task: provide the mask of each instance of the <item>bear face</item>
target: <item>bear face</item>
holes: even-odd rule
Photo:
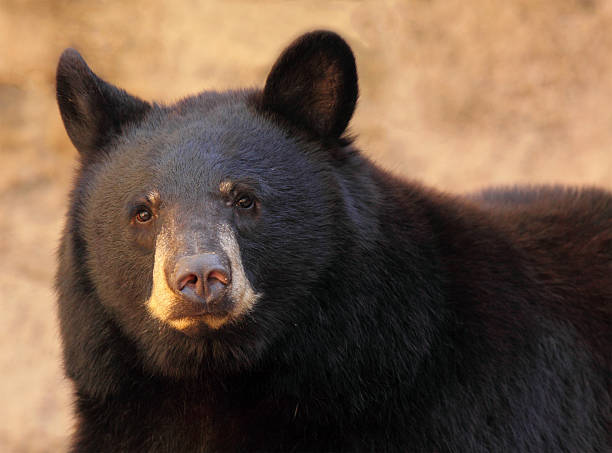
[[[299,143],[292,142],[249,112],[244,99],[216,107],[194,119],[156,128],[146,139],[141,128],[137,137],[127,137],[96,170],[90,184],[97,189],[83,199],[83,238],[92,247],[88,248],[92,281],[102,302],[124,319],[138,321],[125,327],[133,337],[144,331],[153,331],[159,340],[146,340],[144,344],[170,344],[221,340],[231,330],[243,331],[255,323],[267,341],[274,340],[274,333],[266,330],[266,313],[287,315],[285,322],[294,322],[299,310],[287,308],[252,310],[255,304],[299,303],[309,288],[326,275],[339,235],[334,225],[338,216],[332,193],[325,192],[323,180],[333,178],[327,164],[310,160]],[[222,301],[212,304],[206,300],[191,302],[177,289],[180,260],[207,254],[218,256],[227,273],[226,293]],[[163,323],[171,339],[165,339],[150,316]],[[136,217],[144,210],[151,218],[144,222]],[[141,310],[140,319],[134,320],[134,310]],[[264,144],[257,137],[267,137]],[[310,247],[313,242],[323,247]]]
[[[168,107],[146,104],[96,77],[74,50],[65,51],[58,68],[58,100],[67,131],[81,155],[83,166],[74,207],[79,239],[88,245],[82,249],[91,290],[147,358],[142,362],[154,372],[169,375],[197,375],[202,364],[217,356],[223,368],[248,367],[267,343],[276,341],[280,323],[288,325],[298,323],[312,289],[329,279],[350,226],[351,202],[343,194],[343,177],[334,170],[342,161],[343,133],[356,101],[356,74],[352,54],[340,38],[329,32],[315,36],[324,44],[313,47],[312,39],[302,39],[283,54],[270,74],[264,92],[205,93]],[[308,111],[296,111],[296,96],[311,103]],[[291,135],[277,124],[285,124],[299,132]],[[320,85],[313,83],[320,68],[324,69]],[[351,79],[350,91],[341,81]]]

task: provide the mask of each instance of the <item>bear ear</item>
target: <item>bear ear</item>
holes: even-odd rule
[[[263,109],[275,112],[296,125],[310,130],[322,138],[339,138],[344,131],[354,111],[358,95],[357,73],[353,54],[347,43],[338,34],[328,31],[315,31],[301,36],[285,49],[274,65],[267,79],[263,93],[262,104]]]
[[[57,99],[62,119],[69,137],[82,156],[90,158],[99,150],[105,146],[115,136],[121,133],[126,124],[139,121],[151,107],[151,105],[102,80],[93,73],[79,53],[73,49],[66,49],[60,57],[56,75]]]

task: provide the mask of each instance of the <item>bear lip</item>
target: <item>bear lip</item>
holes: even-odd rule
[[[175,329],[188,336],[194,338],[200,338],[207,335],[211,332],[219,329],[231,321],[233,317],[230,312],[216,312],[214,313],[204,313],[199,315],[189,316],[184,316],[168,320],[169,324]]]
[[[205,310],[199,313],[192,316],[191,317],[197,318],[214,316],[212,317],[226,317],[231,315],[231,312],[227,310],[218,310],[213,309],[209,310]]]
[[[174,305],[173,308],[166,318],[169,320],[186,319],[198,319],[207,316],[223,317],[232,316],[235,306],[228,294],[219,301],[215,303],[198,303],[182,299],[177,300]]]
[[[176,319],[191,318],[196,319],[208,316],[222,317],[231,316],[231,310],[225,309],[221,309],[214,307],[204,307],[198,310],[184,310],[171,317],[170,319]]]

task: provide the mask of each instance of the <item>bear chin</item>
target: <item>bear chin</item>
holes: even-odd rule
[[[139,362],[149,374],[172,379],[200,379],[204,376],[233,374],[250,368],[268,347],[273,339],[256,332],[247,320],[232,320],[225,322],[223,326],[215,329],[205,322],[200,320],[190,321],[180,329],[173,327],[168,323],[164,323],[156,329],[151,329],[134,339],[142,356]],[[249,331],[249,341],[235,334],[235,329],[239,326]]]

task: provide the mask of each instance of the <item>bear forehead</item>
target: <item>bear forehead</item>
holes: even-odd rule
[[[225,99],[212,105],[198,103],[196,98],[182,101],[174,106],[158,108],[137,127],[127,131],[110,153],[99,174],[101,183],[128,191],[157,189],[163,192],[206,191],[217,191],[228,181],[245,182],[265,192],[278,183],[283,185],[300,180],[300,175],[311,173],[313,160],[307,151],[307,146],[293,138],[275,124],[260,115],[243,100]],[[304,170],[296,175],[296,168]]]
[[[228,162],[238,163],[243,162],[255,164],[259,160],[270,159],[278,155],[269,151],[280,147],[287,148],[293,141],[275,126],[258,114],[243,101],[230,99],[226,102],[220,102],[209,108],[200,108],[198,103],[187,109],[180,104],[162,110],[161,121],[146,122],[141,126],[140,137],[149,142],[149,148],[156,150],[157,154],[151,157],[162,167],[168,166],[167,158],[194,160],[204,157],[210,160],[217,157]]]

